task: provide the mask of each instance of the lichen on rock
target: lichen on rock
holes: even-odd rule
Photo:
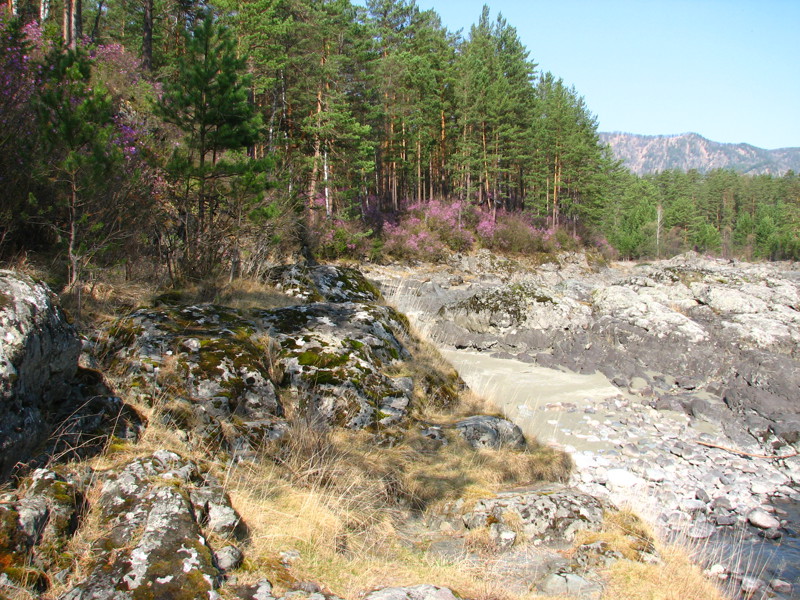
[[[107,475],[95,510],[99,510],[108,530],[95,541],[88,575],[63,596],[63,600],[103,599],[126,600],[217,598],[215,590],[222,582],[222,572],[216,567],[208,534],[235,537],[239,519],[225,494],[193,463],[171,452],[159,451],[150,456],[137,459]],[[222,513],[226,518],[215,518],[214,513]],[[205,511],[205,518],[200,518],[204,513],[195,509],[199,506]]]

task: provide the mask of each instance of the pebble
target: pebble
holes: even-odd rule
[[[744,576],[742,579],[740,590],[747,596],[754,594],[761,589],[765,587],[765,583],[760,579],[755,577],[749,576]]]
[[[606,485],[611,488],[631,488],[639,484],[642,480],[629,470],[620,468],[607,469],[606,476]]]
[[[785,594],[791,594],[793,589],[792,584],[783,580],[777,578],[770,581],[769,585],[771,589],[778,593]]]

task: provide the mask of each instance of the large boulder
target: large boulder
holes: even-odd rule
[[[357,429],[378,425],[392,425],[405,417],[412,397],[413,383],[408,377],[391,377],[386,374],[386,367],[412,358],[401,340],[408,326],[404,317],[389,307],[371,304],[343,303],[315,303],[257,313],[268,334],[281,346],[278,358],[284,372],[283,384],[299,395],[301,399],[298,407],[310,420]]]
[[[26,276],[0,270],[0,430],[0,482],[14,472],[23,473],[43,464],[56,456],[63,460],[83,457],[101,450],[111,434],[124,438],[135,438],[141,426],[140,417],[111,392],[100,373],[78,367],[82,344],[75,330],[59,307],[55,297],[45,284],[35,282]]]
[[[459,596],[456,596],[450,589],[427,584],[422,584],[413,586],[385,588],[371,592],[365,597],[365,600],[458,600]]]
[[[55,423],[53,417],[64,412],[73,394],[73,383],[81,350],[81,344],[73,327],[58,307],[54,296],[45,284],[34,282],[31,278],[8,271],[0,271],[0,370],[0,479],[6,479],[16,463],[28,459],[39,444],[51,433]]]
[[[464,439],[474,448],[487,448],[498,449],[502,447],[520,449],[526,446],[525,438],[519,426],[506,419],[488,415],[476,415],[462,420],[456,423],[455,427]]]
[[[375,303],[337,301],[302,304],[271,310],[241,310],[208,304],[141,309],[118,321],[108,332],[107,364],[127,373],[146,401],[157,404],[163,419],[201,445],[210,444],[245,454],[284,434],[287,428],[283,415],[285,410],[312,422],[358,429],[393,425],[406,418],[416,385],[409,376],[387,376],[387,368],[412,358],[402,341],[407,334],[407,319],[392,309]],[[349,298],[362,292],[350,290],[350,282],[364,278],[346,269],[342,285],[324,267],[316,267],[310,271],[330,296],[347,289]]]
[[[46,572],[58,572],[71,567],[71,555],[65,552],[68,541],[81,523],[86,504],[85,500],[86,484],[82,477],[62,476],[49,469],[36,469],[30,476],[23,479],[17,489],[4,495],[0,504],[0,565],[13,584],[27,586],[41,592],[47,588]]]
[[[361,272],[356,269],[331,265],[310,265],[297,264],[272,268],[267,275],[267,280],[284,293],[297,298],[303,302],[351,302],[372,303],[381,300],[381,295],[376,286],[367,280]]]
[[[605,510],[612,508],[607,502],[574,489],[561,486],[548,486],[521,493],[512,492],[502,493],[496,497],[479,500],[470,511],[463,515],[463,521],[468,530],[498,525],[521,533],[529,540],[536,540],[550,542],[572,542],[580,531],[589,530],[598,530],[602,527]]]

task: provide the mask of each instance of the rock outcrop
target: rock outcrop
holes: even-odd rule
[[[55,297],[46,285],[9,271],[0,271],[0,408],[0,482],[16,470],[39,467],[56,455],[63,459],[86,456],[101,449],[110,435],[126,438],[135,438],[141,424],[139,417],[106,387],[101,374],[78,367],[82,345],[75,330],[58,306]]]
[[[159,451],[151,456],[137,459],[106,475],[97,503],[105,532],[94,542],[86,579],[62,596],[62,600],[110,600],[171,598],[176,599],[219,598],[215,591],[224,579],[224,572],[215,556],[227,551],[244,534],[243,525],[218,482],[200,470],[195,464],[171,452]],[[209,541],[211,535],[221,541],[215,552]]]
[[[142,397],[152,404],[167,396],[161,407],[165,420],[202,444],[208,444],[245,454],[285,434],[285,411],[317,423],[358,429],[387,427],[406,419],[414,391],[414,381],[407,376],[389,377],[387,368],[413,358],[402,341],[407,335],[407,320],[393,309],[376,303],[378,292],[356,271],[331,267],[286,267],[272,274],[293,294],[308,301],[327,296],[337,301],[315,302],[271,310],[241,310],[208,304],[141,309],[120,320],[108,333],[109,368],[121,369],[138,384]]]

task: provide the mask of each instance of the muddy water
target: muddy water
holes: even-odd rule
[[[528,436],[534,436],[541,442],[552,444],[578,456],[588,453],[611,456],[625,443],[642,443],[628,432],[623,438],[613,433],[624,428],[606,426],[617,418],[623,419],[625,414],[609,414],[607,400],[616,398],[635,399],[619,390],[603,374],[583,375],[530,365],[516,360],[496,358],[481,354],[457,350],[440,349],[444,357],[451,362],[471,389],[491,401]],[[794,589],[779,596],[785,598],[800,599],[800,505],[786,501],[776,505],[780,516],[788,521],[782,540],[775,542],[759,538],[755,529],[718,532],[712,539],[703,541],[697,556],[698,561],[710,566],[717,561],[734,566],[734,572],[759,577],[766,583],[776,578],[792,583]],[[658,417],[668,429],[668,421],[703,433],[718,434],[718,428],[712,424],[689,419],[685,414],[659,410]],[[740,580],[735,578],[721,583],[723,588],[729,587],[730,597],[742,597],[737,594]],[[602,401],[605,405],[596,415],[592,412]]]
[[[620,392],[603,374],[581,375],[532,365],[509,359],[502,359],[465,351],[442,349],[441,353],[456,369],[471,389],[491,401],[528,436],[534,436],[541,442],[555,445],[569,451],[580,450],[595,451],[612,449],[614,444],[593,435],[591,431],[582,431],[586,410],[591,411],[596,403],[605,399],[619,396]]]

